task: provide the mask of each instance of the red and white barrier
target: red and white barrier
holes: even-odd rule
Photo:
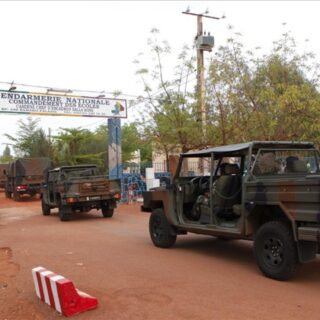
[[[97,299],[75,288],[74,284],[69,280],[60,275],[58,275],[42,267],[32,268],[32,273],[37,296],[43,301],[59,312],[66,316],[70,316],[89,310],[96,308],[98,303]]]

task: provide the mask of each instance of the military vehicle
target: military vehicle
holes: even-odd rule
[[[110,180],[106,177],[99,174],[97,166],[93,165],[78,165],[76,166],[64,166],[48,171],[45,181],[42,187],[42,211],[43,215],[50,215],[51,209],[58,208],[60,220],[65,221],[69,220],[71,213],[77,211],[86,212],[92,209],[101,209],[104,218],[112,217],[116,206],[116,201],[121,199],[121,194],[120,179]]]
[[[5,172],[8,170],[8,164],[0,164],[0,188],[5,188],[5,184],[7,179]]]
[[[149,226],[150,237],[156,247],[167,248],[173,246],[176,241],[177,236],[188,232],[215,236],[224,239],[239,239],[254,240],[253,248],[256,261],[262,273],[268,277],[280,280],[287,280],[293,275],[297,265],[313,260],[319,252],[320,234],[320,155],[311,142],[270,142],[257,141],[218,147],[181,154],[176,174],[171,185],[167,188],[156,188],[143,194],[144,201],[142,207],[142,211],[151,211]]]
[[[15,201],[19,201],[23,194],[27,194],[34,197],[38,193],[40,193],[41,187],[42,182],[44,181],[44,177],[46,173],[52,166],[51,159],[43,157],[38,158],[20,158],[14,161],[10,162],[7,170],[4,170],[7,178],[5,185],[5,194],[7,198],[11,198],[12,194]]]

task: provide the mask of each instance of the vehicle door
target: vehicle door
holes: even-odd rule
[[[176,203],[179,221],[182,224],[191,224],[199,225],[202,210],[209,211],[209,197],[211,166],[211,156],[205,156],[201,157],[195,156],[188,157],[184,156],[180,161],[177,174],[175,178],[176,199]]]

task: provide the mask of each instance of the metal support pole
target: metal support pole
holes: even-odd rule
[[[118,118],[109,118],[108,121],[108,157],[109,179],[121,179],[122,175],[122,163],[121,140],[121,120]]]
[[[199,119],[197,120],[201,121],[201,125],[203,134],[204,139],[205,138],[206,130],[205,131],[206,125],[206,118],[205,97],[205,91],[204,70],[204,50],[200,48],[197,48],[197,77],[198,95],[199,115]],[[202,16],[200,15],[198,16],[197,17],[197,36],[201,36],[203,33],[203,29]]]

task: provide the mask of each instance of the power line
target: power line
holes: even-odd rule
[[[187,84],[192,81],[196,80],[196,78],[188,80],[186,82],[182,83],[169,85],[167,88],[174,86],[174,88],[178,88],[179,87]],[[152,100],[156,101],[158,99],[152,99],[154,96],[164,91],[164,89],[162,88],[158,90],[145,99],[146,100]],[[189,72],[179,80],[181,80],[185,79],[194,74],[198,71],[196,70],[192,71],[194,72],[189,73]],[[192,61],[195,55],[196,49],[195,45],[194,47],[193,45],[192,57],[191,55],[190,61]],[[135,107],[144,101],[137,101],[136,104],[131,105],[130,108],[133,107]],[[132,100],[130,101],[135,101],[133,100]]]
[[[89,124],[85,126],[80,126],[83,128],[85,128],[90,127],[99,123],[105,122],[106,121],[104,118],[103,120],[99,120],[93,123]]]
[[[52,87],[40,85],[32,85],[28,84],[18,83],[12,81],[10,82],[0,81],[0,84],[10,85],[11,87],[14,83],[15,86],[19,86],[31,88],[35,88],[47,90],[52,89]],[[68,92],[66,93],[71,93],[70,91],[74,92],[83,93],[91,93],[99,95],[106,94],[115,96],[115,92],[108,92],[104,90],[100,91],[94,90],[72,89],[68,89]],[[142,96],[137,95],[119,92],[119,96],[125,96],[137,98],[142,98],[140,97]],[[63,93],[64,91],[65,93],[66,89],[61,89]],[[149,99],[146,97],[142,97],[143,98]]]
[[[133,107],[143,102],[144,101],[156,101],[159,99],[153,99],[153,97],[165,90],[163,89],[159,89],[159,90],[151,94],[150,97],[146,97],[141,95],[137,95],[126,93],[119,92],[119,96],[127,97],[131,97],[135,99],[126,99],[132,102],[136,102],[136,104],[129,106],[128,105],[128,109]],[[17,83],[13,81],[8,82],[4,81],[0,81],[0,84],[9,85],[11,88],[14,84],[14,86],[20,86],[30,88],[35,88],[47,90],[52,89],[52,87],[40,85],[34,85],[21,83]],[[74,92],[89,93],[93,94],[92,93],[96,94],[100,96],[104,94],[114,95],[114,93],[105,91],[90,90],[74,89],[68,89],[68,93],[72,93],[70,91]],[[172,84],[167,87],[169,88],[173,87],[173,89],[186,84],[190,82],[195,80],[196,79],[191,79],[185,82],[181,82],[180,84]],[[180,79],[182,80],[197,72],[196,71],[192,71],[194,72],[189,73]],[[66,89],[62,89],[60,90],[66,91]],[[194,53],[192,57],[191,60],[194,56]],[[16,87],[15,88],[16,91]]]
[[[134,107],[135,107],[144,102],[145,100],[148,101],[152,100],[153,101],[158,101],[158,99],[149,98],[145,98],[143,101],[137,100],[130,100],[132,101],[136,101],[136,103],[128,107],[128,109]],[[175,85],[174,89],[175,88],[176,88],[180,86],[180,85],[184,85],[191,82],[196,80],[198,78],[196,77],[191,79],[190,79],[187,81],[178,85]],[[159,94],[161,92],[159,91],[155,94]],[[154,94],[150,95],[153,96],[154,96]],[[196,72],[191,73],[193,74]],[[164,89],[160,90],[163,91],[163,90]]]

